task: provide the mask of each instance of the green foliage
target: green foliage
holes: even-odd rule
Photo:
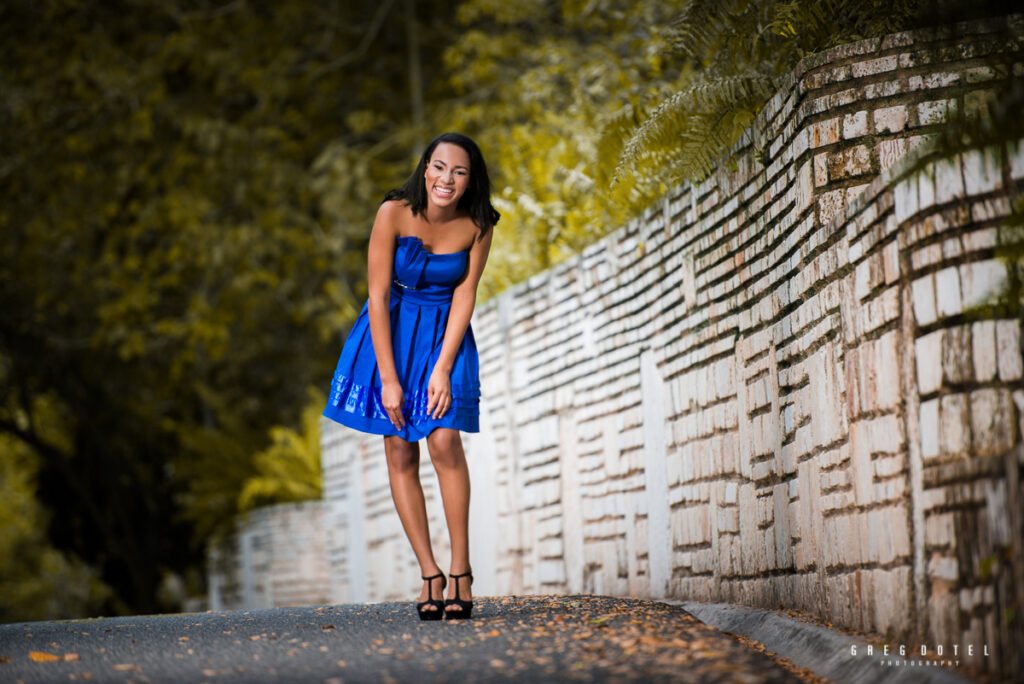
[[[38,458],[34,452],[19,441],[0,434],[0,528],[0,622],[54,619],[64,617],[69,612],[82,614],[97,611],[111,592],[98,578],[96,572],[74,556],[53,548],[46,536],[47,516],[35,498]]]
[[[680,59],[693,67],[692,78],[684,86],[658,103],[625,143],[617,164],[613,181],[631,183],[649,176],[670,184],[684,179],[699,181],[709,173],[746,130],[784,77],[803,56],[845,42],[892,32],[908,26],[920,4],[914,0],[823,0],[819,2],[781,2],[777,0],[690,0],[673,22],[673,46]]]
[[[680,1],[620,0],[509,3],[492,0],[469,0],[459,6],[460,35],[444,53],[451,96],[436,101],[430,116],[447,128],[461,129],[477,139],[495,172],[496,207],[502,212],[481,290],[487,297],[572,254],[624,222],[644,196],[638,187],[623,185],[608,192],[608,183],[622,137],[635,122],[619,115],[623,110],[640,111],[649,103],[665,96],[682,75],[680,69],[663,61],[668,48],[668,22],[683,6]]]
[[[277,425],[270,432],[271,444],[255,456],[255,465],[258,473],[246,480],[238,501],[239,510],[246,511],[260,504],[321,499],[322,490],[322,477],[320,455],[320,419],[327,396],[316,388],[309,388],[309,402],[301,415],[301,431]]]
[[[0,308],[0,429],[39,457],[38,498],[52,512],[48,535],[56,547],[96,567],[116,593],[104,611],[152,611],[161,578],[199,563],[202,539],[227,525],[238,510],[238,492],[260,470],[254,458],[268,445],[268,427],[296,425],[307,400],[306,387],[327,383],[341,336],[365,293],[365,244],[377,201],[408,171],[409,103],[403,84],[407,61],[402,23],[378,21],[374,40],[357,50],[380,8],[370,1],[211,4],[197,1],[116,0],[100,3],[15,0],[4,5],[0,27],[0,124],[11,134],[0,137]],[[454,8],[422,1],[423,25],[442,39]],[[61,428],[39,419],[40,398],[48,398]],[[441,55],[424,51],[424,67],[434,67]]]

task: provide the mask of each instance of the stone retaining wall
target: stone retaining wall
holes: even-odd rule
[[[472,324],[481,353],[482,432],[464,436],[473,476],[473,561],[479,594],[576,592],[663,597],[803,609],[834,623],[909,643],[986,646],[989,656],[973,660],[988,670],[1020,673],[1024,584],[1020,485],[1023,390],[1019,318],[999,318],[985,306],[1006,280],[1007,268],[996,256],[997,228],[1024,184],[1024,145],[971,151],[910,174],[907,158],[955,112],[975,111],[996,75],[991,55],[1009,44],[999,30],[1009,27],[1016,78],[1021,78],[1022,19],[959,26],[956,31],[904,33],[847,45],[807,58],[758,119],[731,164],[696,187],[683,184],[639,218],[573,258],[477,307]],[[419,574],[389,497],[381,438],[359,435],[325,420],[323,445],[332,601],[408,598],[419,589]],[[447,564],[443,518],[427,458],[423,458],[432,530],[443,568]]]
[[[317,604],[326,603],[329,587],[326,537],[322,502],[314,501],[256,508],[239,519],[236,531],[221,543],[211,546],[208,551],[209,609],[214,610],[248,609]]]

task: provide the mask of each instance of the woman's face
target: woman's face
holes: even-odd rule
[[[468,187],[470,170],[469,154],[461,146],[451,143],[441,142],[436,146],[426,167],[425,176],[425,184],[429,203],[439,207],[456,206]]]

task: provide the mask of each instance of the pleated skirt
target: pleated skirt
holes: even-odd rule
[[[381,380],[369,326],[368,303],[363,306],[344,343],[332,381],[328,402],[323,414],[339,423],[366,433],[399,436],[411,442],[421,440],[437,427],[453,428],[466,432],[479,432],[479,359],[472,328],[468,325],[458,350],[450,375],[452,404],[443,417],[435,419],[427,413],[429,378],[440,353],[451,305],[451,288],[440,287],[409,291],[393,284],[389,305],[393,353],[398,377],[404,393],[403,415],[407,424],[401,431],[391,421],[381,403]]]

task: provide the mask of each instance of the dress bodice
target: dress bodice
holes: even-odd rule
[[[393,281],[399,290],[418,291],[433,294],[452,293],[455,285],[464,274],[468,261],[468,250],[451,253],[433,254],[424,247],[421,239],[415,236],[398,236],[394,259]]]

